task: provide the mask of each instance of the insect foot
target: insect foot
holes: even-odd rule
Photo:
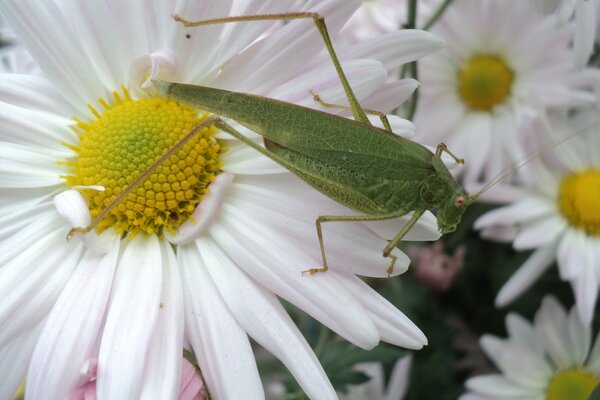
[[[71,228],[66,237],[67,241],[70,241],[74,236],[77,233],[85,234],[89,232],[89,229],[86,227],[74,227],[72,228]]]
[[[323,267],[319,268],[312,268],[302,271],[302,275],[307,274],[313,275],[320,272],[325,272],[329,269],[326,267]]]
[[[387,276],[389,279],[394,270],[394,266],[396,262],[397,258],[396,256],[390,255],[385,256],[391,258],[391,260],[386,270],[388,276]]]

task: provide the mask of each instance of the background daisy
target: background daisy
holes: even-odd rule
[[[469,393],[462,395],[459,400],[513,399],[520,398],[557,400],[561,399],[586,400],[600,380],[600,342],[597,335],[592,347],[592,337],[590,325],[582,322],[574,308],[568,314],[553,296],[549,296],[544,299],[532,325],[518,314],[509,314],[505,321],[509,338],[503,339],[490,335],[484,335],[480,341],[481,347],[498,368],[501,373],[479,376],[469,379],[466,383]]]
[[[427,343],[424,334],[403,314],[355,275],[386,276],[381,250],[386,240],[375,232],[389,232],[407,218],[378,224],[330,224],[324,232],[331,268],[327,273],[303,277],[300,271],[322,264],[313,224],[317,214],[344,214],[349,211],[314,191],[274,163],[224,135],[208,128],[197,140],[138,188],[101,225],[102,233],[85,235],[82,240],[65,241],[69,227],[86,226],[106,205],[128,180],[122,174],[136,176],[173,141],[172,132],[186,133],[205,116],[156,96],[149,79],[160,78],[249,92],[314,106],[310,88],[334,104],[344,95],[330,60],[320,54],[324,46],[311,21],[294,21],[272,31],[264,40],[256,41],[273,22],[213,26],[189,31],[171,19],[173,12],[193,20],[236,14],[274,13],[287,10],[293,2],[269,1],[233,2],[224,1],[134,2],[2,2],[0,10],[48,78],[20,75],[0,75],[1,266],[0,271],[0,375],[5,377],[0,398],[10,396],[25,376],[27,398],[62,398],[80,384],[80,369],[97,358],[96,390],[99,398],[175,398],[179,389],[183,340],[190,342],[214,398],[262,398],[263,390],[250,344],[250,337],[284,362],[309,397],[332,398],[336,395],[313,352],[280,303],[278,296],[301,308],[359,347],[372,348],[381,340],[415,349]],[[397,45],[383,55],[377,41],[345,49],[340,58],[359,98],[382,109],[395,109],[408,90],[387,82],[388,71],[441,47],[441,41],[428,33],[406,35],[388,36],[384,46],[409,42],[414,52]],[[302,9],[323,13],[333,36],[359,5],[352,1],[310,1]],[[407,238],[415,240],[439,238],[433,215],[427,214]],[[407,267],[409,259],[398,250],[397,274]],[[179,224],[193,214],[196,223]],[[180,181],[179,175],[203,178]]]
[[[570,46],[572,32],[568,25],[559,29],[553,17],[542,17],[535,12],[529,3],[516,0],[499,1],[493,0],[457,0],[448,9],[432,30],[446,41],[446,49],[424,59],[419,65],[419,77],[422,84],[415,122],[418,128],[417,138],[431,145],[443,142],[456,154],[465,159],[464,180],[471,183],[483,177],[487,181],[512,162],[522,159],[525,140],[518,135],[521,126],[530,118],[539,114],[547,106],[577,104],[594,100],[589,94],[576,90],[570,82],[577,75]]]
[[[506,305],[524,292],[552,265],[553,261],[557,261],[561,278],[571,283],[580,317],[587,323],[592,320],[600,279],[599,271],[600,263],[600,217],[598,213],[600,202],[597,195],[597,189],[600,182],[600,156],[598,150],[600,143],[595,126],[597,112],[592,110],[587,112],[581,111],[574,116],[558,115],[537,127],[557,140],[581,129],[579,135],[561,144],[542,160],[525,167],[526,181],[530,184],[521,190],[510,189],[515,198],[512,204],[492,211],[479,218],[475,225],[486,238],[513,242],[513,247],[518,250],[536,250],[500,290],[496,299],[497,305]],[[501,187],[495,191],[502,191]]]

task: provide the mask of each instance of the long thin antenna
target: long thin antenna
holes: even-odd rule
[[[556,142],[552,141],[547,143],[523,159],[513,164],[493,178],[486,184],[475,194],[466,199],[466,203],[467,205],[471,204],[479,198],[484,193],[497,183],[523,166],[547,152],[568,141],[586,131],[596,127],[600,126],[600,121],[579,130],[563,138]],[[547,130],[549,127],[545,123]]]

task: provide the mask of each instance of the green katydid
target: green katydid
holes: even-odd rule
[[[162,95],[184,102],[214,114],[180,140],[176,145],[154,163],[123,192],[88,227],[71,230],[86,232],[92,229],[103,216],[151,173],[154,169],[175,152],[200,129],[211,124],[228,133],[283,166],[332,199],[363,214],[359,216],[319,216],[315,222],[323,264],[321,268],[312,268],[306,271],[311,274],[327,270],[327,262],[321,224],[325,222],[342,221],[354,222],[377,221],[400,217],[412,211],[412,217],[383,250],[383,256],[391,259],[386,272],[391,275],[396,258],[391,252],[427,210],[436,209],[439,230],[444,234],[455,230],[467,205],[474,201],[448,171],[441,158],[442,152],[447,152],[458,162],[463,162],[447,150],[446,145],[440,144],[435,153],[416,143],[393,134],[383,113],[367,111],[379,115],[387,130],[372,126],[351,89],[331,43],[323,17],[317,13],[299,13],[262,15],[220,18],[190,23],[178,17],[174,18],[189,27],[223,23],[245,21],[311,18],[319,30],[328,50],[347,96],[355,121],[334,115],[269,98],[205,87],[158,81],[154,81],[154,85]],[[217,116],[228,117],[260,134],[264,140],[264,148],[233,128]],[[317,95],[313,94],[316,100],[327,106]]]

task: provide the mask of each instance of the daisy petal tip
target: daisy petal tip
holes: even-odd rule
[[[172,243],[178,245],[184,245],[190,243],[202,235],[208,229],[219,213],[224,198],[234,179],[234,174],[227,172],[223,172],[217,176],[213,182],[208,187],[209,191],[204,197],[202,201],[196,208],[193,214],[193,218],[181,225],[175,234],[165,233],[165,237]]]

